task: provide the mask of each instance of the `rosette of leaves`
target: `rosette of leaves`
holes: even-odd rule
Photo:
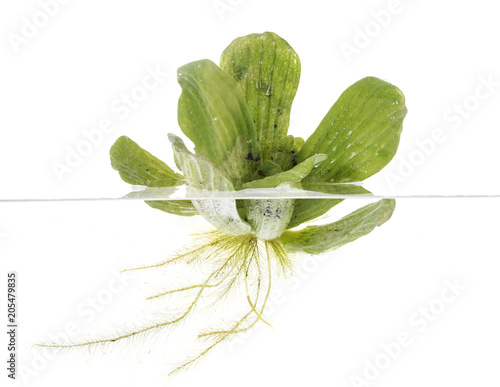
[[[193,189],[215,191],[235,191],[254,188],[274,188],[296,183],[314,184],[359,182],[380,171],[393,157],[397,149],[406,111],[404,95],[396,86],[374,77],[366,77],[355,83],[342,93],[313,133],[307,140],[287,134],[292,104],[298,87],[301,68],[299,57],[287,42],[274,33],[267,32],[236,38],[222,54],[219,66],[207,59],[188,63],[178,69],[177,76],[182,92],[178,104],[178,120],[181,131],[195,144],[191,152],[180,137],[169,135],[178,172],[142,148],[128,137],[119,137],[110,150],[112,166],[126,183],[151,187],[169,187],[186,184]],[[151,207],[179,216],[201,216],[215,227],[214,231],[202,237],[198,246],[153,266],[157,267],[180,261],[191,262],[199,259],[212,260],[214,268],[202,283],[188,284],[184,288],[168,290],[153,297],[182,292],[192,293],[192,299],[183,312],[168,320],[126,335],[83,343],[89,345],[119,340],[140,333],[178,323],[191,314],[198,301],[213,288],[220,288],[214,299],[219,301],[238,283],[245,283],[248,312],[235,322],[199,334],[209,342],[205,350],[181,364],[176,370],[182,369],[194,362],[220,342],[252,326],[260,319],[269,294],[273,274],[277,269],[285,274],[293,269],[292,255],[296,253],[318,254],[335,249],[368,233],[388,220],[394,211],[395,200],[385,199],[368,205],[333,223],[293,229],[324,214],[343,200],[337,199],[256,199],[235,200],[215,197],[207,199],[145,201]]]

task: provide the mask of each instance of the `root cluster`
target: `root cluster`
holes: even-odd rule
[[[36,344],[40,347],[66,349],[104,345],[151,333],[157,330],[176,326],[195,314],[194,312],[202,301],[207,301],[211,307],[224,302],[228,295],[238,287],[245,288],[245,299],[240,301],[248,305],[247,311],[242,313],[240,317],[230,322],[226,322],[217,327],[208,327],[197,335],[204,343],[204,348],[196,354],[185,360],[173,370],[171,374],[184,370],[198,361],[219,344],[242,332],[249,330],[260,320],[269,325],[262,317],[270,293],[273,275],[280,274],[285,275],[291,271],[293,263],[278,240],[261,241],[252,234],[235,236],[216,231],[196,235],[194,246],[188,250],[158,264],[131,269],[127,271],[161,268],[173,264],[183,262],[187,264],[208,263],[211,268],[204,280],[181,287],[160,292],[147,298],[156,299],[168,296],[182,296],[185,301],[181,309],[164,321],[112,337],[69,343],[52,343]]]

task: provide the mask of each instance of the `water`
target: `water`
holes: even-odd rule
[[[442,374],[452,375],[457,364],[469,363],[471,372],[464,370],[460,373],[486,385],[488,372],[500,361],[499,351],[490,351],[500,345],[498,298],[500,291],[498,276],[500,250],[498,246],[500,197],[437,197],[399,197],[392,218],[369,234],[336,250],[316,256],[305,254],[296,260],[294,273],[283,279],[277,275],[263,317],[274,329],[260,321],[251,332],[237,335],[177,381],[179,385],[192,385],[193,381],[216,380],[223,386],[245,374],[244,386],[265,382],[283,384],[312,383],[316,385],[344,385],[354,377],[362,377],[370,366],[377,380],[386,376],[406,378],[413,362],[421,362],[421,373],[430,372],[438,363]],[[242,291],[208,313],[200,306],[192,320],[173,331],[162,331],[115,346],[94,350],[90,357],[87,350],[68,351],[52,360],[42,351],[31,351],[29,345],[51,338],[79,340],[83,337],[110,337],[123,327],[133,329],[164,319],[168,308],[180,307],[187,298],[144,301],[150,294],[200,280],[211,265],[204,261],[193,267],[174,265],[167,268],[121,273],[123,269],[160,262],[194,241],[192,233],[207,230],[207,223],[200,217],[179,217],[148,207],[141,200],[150,199],[208,198],[181,190],[168,194],[156,191],[128,194],[125,199],[0,202],[0,224],[2,273],[16,270],[18,277],[18,374],[31,385],[88,385],[99,372],[103,381],[126,386],[138,383],[159,383],[167,378],[173,361],[181,362],[200,347],[194,337],[202,326],[217,327],[218,318],[250,307]],[[335,192],[295,192],[238,194],[237,199],[301,197],[346,198],[319,220],[316,224],[330,223],[360,207],[378,201],[380,196],[352,195],[336,188]]]

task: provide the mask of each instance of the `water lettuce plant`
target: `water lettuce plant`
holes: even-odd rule
[[[183,134],[194,143],[194,152],[188,149],[181,138],[173,134],[168,134],[178,172],[125,136],[118,138],[110,151],[112,166],[126,183],[150,187],[169,187],[185,185],[197,190],[222,191],[281,187],[295,183],[314,184],[359,182],[380,171],[393,157],[397,149],[406,111],[404,95],[396,86],[374,77],[363,78],[345,90],[307,140],[287,134],[292,104],[299,84],[301,65],[298,55],[286,41],[274,33],[266,32],[237,38],[223,51],[219,66],[207,59],[191,62],[178,69],[177,78],[182,90],[178,105],[178,122]],[[207,345],[200,353],[188,359],[173,371],[178,371],[195,362],[220,342],[255,325],[262,317],[274,276],[292,272],[296,253],[320,254],[335,249],[368,233],[388,220],[394,211],[395,201],[387,198],[365,206],[337,221],[327,224],[296,227],[323,215],[343,199],[251,199],[239,200],[215,197],[207,199],[145,201],[149,206],[177,216],[201,216],[214,227],[213,231],[198,236],[193,247],[151,267],[161,267],[178,262],[192,263],[199,261],[209,262],[212,268],[203,281],[157,294],[153,298],[176,294],[186,294],[189,300],[183,309],[168,320],[111,338],[90,341],[67,346],[84,346],[117,341],[135,335],[178,324],[189,316],[203,297],[211,297],[214,303],[221,301],[235,287],[244,285],[247,310],[238,319],[200,333]]]

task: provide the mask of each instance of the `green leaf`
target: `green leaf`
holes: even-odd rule
[[[186,183],[184,177],[176,173],[163,162],[152,155],[126,136],[120,136],[111,148],[110,153],[112,167],[119,172],[122,179],[129,184],[138,185],[143,185],[149,187],[168,187]],[[164,200],[159,201],[145,201],[149,206],[175,215],[190,216],[199,214],[196,209],[189,200],[178,201]]]
[[[332,208],[342,202],[345,199],[295,199],[294,211],[287,227],[289,229],[296,227],[301,224],[314,219],[325,214],[327,212]]]
[[[252,230],[255,231],[257,237],[262,240],[272,240],[278,238],[286,229],[293,211],[294,199],[250,199],[244,201],[248,221],[252,227]]]
[[[151,207],[162,211],[176,215],[185,216],[190,216],[199,215],[198,211],[191,202],[190,200],[149,200],[144,202]]]
[[[268,160],[272,151],[277,145],[280,139],[287,134],[289,123],[291,106],[298,87],[301,69],[299,57],[288,43],[277,35],[271,32],[266,32],[262,34],[253,34],[235,39],[225,50],[221,57],[221,68],[235,78],[241,86],[251,113],[256,125],[258,138],[262,151],[264,161]]]
[[[122,179],[129,184],[151,187],[166,187],[184,184],[184,177],[176,173],[163,162],[142,148],[132,140],[125,136],[120,136],[110,149],[111,166],[118,171]]]
[[[306,181],[334,182],[338,183],[345,182],[361,181],[381,170],[394,156],[398,147],[403,120],[407,111],[403,94],[398,88],[382,80],[372,77],[367,77],[355,83],[346,90],[332,107],[313,134],[308,139],[297,156],[297,161],[301,162],[312,155],[320,153],[329,155],[327,159],[307,177]]]
[[[382,169],[392,158],[396,152],[402,127],[402,122],[406,114],[404,97],[398,88],[377,78],[369,77],[359,81],[347,89],[333,106],[314,133],[306,142],[296,157],[298,161],[317,153],[326,153],[329,157],[307,176],[303,179],[303,183],[314,182],[344,182],[361,181]],[[294,213],[287,228],[292,228],[324,214],[334,206],[340,203],[343,199],[300,199],[295,202]]]
[[[300,181],[312,171],[314,167],[326,159],[326,155],[317,154],[311,157],[287,171],[276,174],[259,180],[255,180],[244,184],[242,188],[273,188],[285,183],[292,183]]]
[[[288,252],[293,253],[301,252],[312,254],[318,254],[338,248],[363,236],[368,234],[376,227],[381,225],[391,218],[395,205],[395,199],[384,199],[374,203],[363,207],[336,222],[327,225],[309,226],[297,231],[285,231],[280,239]]]
[[[178,121],[182,131],[195,143],[195,153],[207,158],[223,171],[229,179],[237,184],[248,181],[252,178],[262,162],[262,156],[260,146],[257,139],[257,132],[242,92],[236,81],[229,75],[208,59],[186,64],[178,69],[178,81],[183,90],[178,105]]]
[[[332,208],[340,203],[345,199],[297,199],[295,202],[293,214],[287,228],[293,228],[303,223],[314,219],[325,214],[327,212]],[[351,184],[334,184],[328,183],[324,184],[308,183],[302,183],[301,181],[297,188],[324,193],[342,195],[364,195],[371,194],[369,191],[360,186]]]
[[[177,165],[185,175],[191,188],[202,190],[217,191],[233,191],[234,188],[231,182],[217,166],[209,160],[201,156],[191,153],[180,138],[172,134],[169,134],[169,140],[171,141],[174,153],[174,158]],[[236,205],[236,201],[232,199],[211,199],[192,200],[193,205],[206,220],[220,230],[229,234],[236,235],[245,234],[251,231],[250,225],[242,220],[239,215]]]
[[[260,167],[257,173],[258,177],[262,177],[262,178],[275,175],[281,172],[282,172],[282,170],[279,165],[269,160],[268,160]]]
[[[357,195],[372,196],[372,193],[363,187],[363,186],[356,183],[318,183],[314,182],[312,183],[308,182],[308,183],[301,182],[299,183],[291,184],[290,187],[308,191],[322,193],[330,195],[337,195],[341,196],[348,195]]]
[[[291,135],[287,135],[280,140],[277,146],[271,153],[270,159],[281,167],[282,170],[288,170],[297,165],[297,155],[300,150],[304,144],[304,140],[299,137],[295,137]]]
[[[168,134],[168,137],[171,142],[174,153],[174,159],[178,168],[183,172],[190,186],[196,189],[214,191],[233,191],[234,187],[231,181],[222,170],[218,168],[215,164],[206,158],[192,153],[188,150],[181,138],[172,134]]]

